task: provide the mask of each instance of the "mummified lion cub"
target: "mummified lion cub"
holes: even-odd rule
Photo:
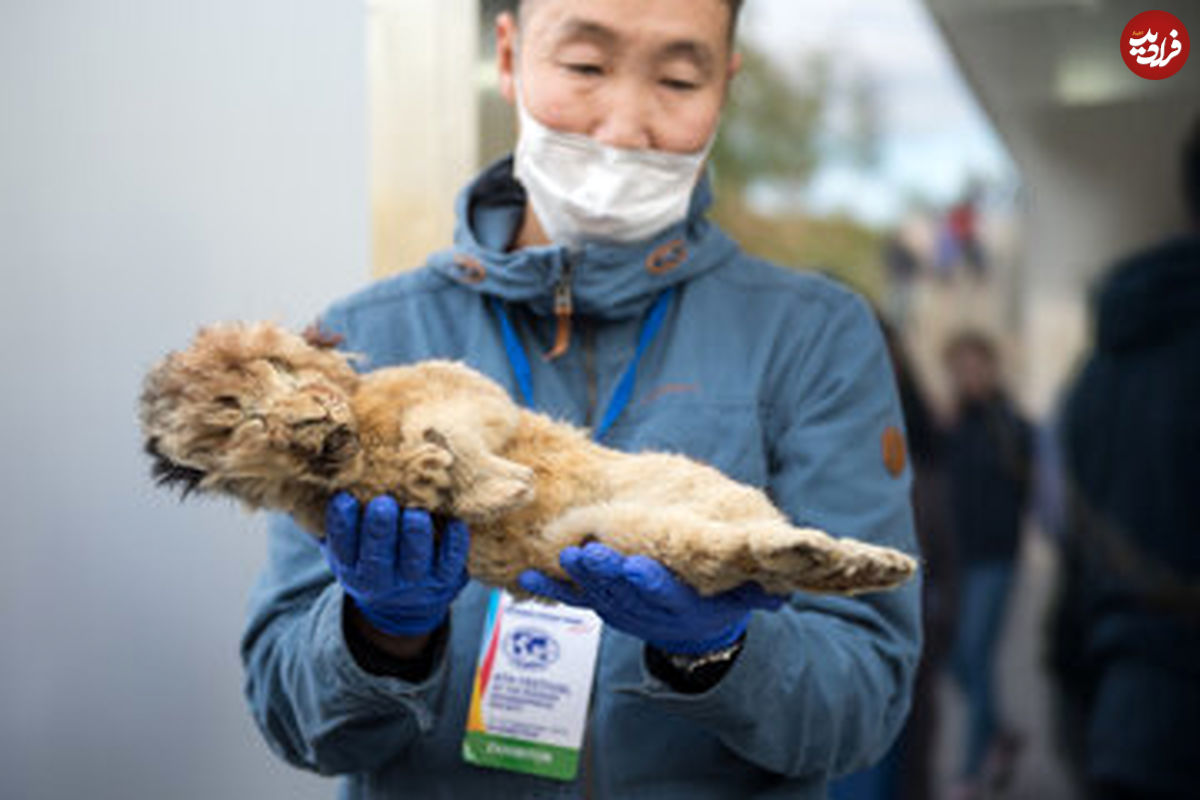
[[[581,430],[517,406],[499,385],[458,362],[428,361],[360,374],[350,367],[351,356],[309,342],[274,325],[229,323],[203,328],[188,349],[169,355],[147,375],[141,400],[141,424],[159,483],[237,497],[249,507],[283,510],[316,536],[322,536],[325,504],[340,489],[364,500],[388,492],[404,503],[465,520],[472,532],[469,571],[478,580],[519,592],[516,576],[529,567],[562,577],[557,555],[566,547],[596,539],[626,554],[644,554],[659,560],[703,594],[713,594],[752,580],[771,592],[854,593],[892,588],[910,578],[917,564],[904,553],[790,525],[762,492],[729,479],[716,470],[676,454],[618,452],[595,443]]]

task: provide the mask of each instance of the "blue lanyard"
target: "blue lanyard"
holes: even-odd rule
[[[610,430],[632,399],[638,366],[644,354],[660,330],[674,294],[674,287],[669,287],[659,294],[643,323],[634,355],[621,377],[608,404],[603,418],[593,434],[593,438],[598,441]],[[527,408],[534,408],[534,400],[531,365],[502,302],[497,297],[491,296],[490,301],[500,321],[503,340],[507,356],[513,371],[519,391]]]

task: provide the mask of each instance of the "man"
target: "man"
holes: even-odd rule
[[[981,332],[967,331],[954,336],[944,353],[956,400],[955,418],[946,436],[946,470],[951,518],[959,567],[958,628],[951,658],[952,671],[967,697],[967,738],[960,778],[952,796],[966,800],[983,796],[984,782],[1003,783],[1011,773],[1017,739],[1002,723],[994,677],[996,649],[1004,627],[1010,591],[1014,580],[1021,527],[1030,496],[1033,443],[1033,429],[1012,404],[1002,386],[998,351],[993,341]]]
[[[1200,119],[1183,151],[1184,186],[1191,231],[1119,262],[1095,295],[1095,346],[1064,404],[1062,446],[1068,503],[1068,525],[1063,544],[1060,593],[1052,621],[1051,666],[1071,724],[1063,732],[1091,798],[1165,800],[1195,797],[1200,775],[1194,728],[1200,705],[1200,414]]]
[[[818,278],[787,272],[746,256],[703,216],[711,197],[702,167],[739,60],[731,49],[739,2],[714,0],[527,0],[497,21],[501,90],[521,113],[517,154],[487,169],[461,194],[454,250],[434,255],[423,269],[381,282],[331,307],[322,324],[376,367],[434,357],[463,359],[501,382],[530,406],[587,427],[609,447],[683,451],[767,492],[795,522],[914,552],[902,419],[882,337],[866,304],[848,292]],[[783,603],[745,586],[714,598],[700,598],[651,559],[627,559],[598,543],[561,554],[570,584],[531,571],[521,578],[526,590],[591,608],[604,620],[577,773],[558,781],[463,762],[464,740],[482,639],[493,629],[491,589],[467,581],[463,561],[465,526],[450,520],[436,538],[429,515],[380,497],[363,507],[340,495],[330,505],[327,544],[320,547],[285,517],[272,518],[269,563],[256,589],[243,646],[250,706],[271,748],[296,765],[345,778],[346,797],[822,797],[829,777],[863,767],[884,753],[904,719],[919,646],[918,586],[852,599],[795,595]],[[557,645],[535,632],[543,660],[558,656]]]

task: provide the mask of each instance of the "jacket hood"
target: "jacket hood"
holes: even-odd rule
[[[1111,351],[1135,349],[1154,345],[1163,339],[1200,323],[1200,234],[1173,239],[1119,263],[1096,296],[1097,344],[1100,349]]]
[[[459,194],[456,207],[455,247],[432,256],[430,266],[443,275],[478,292],[529,305],[537,314],[553,314],[555,289],[566,277],[574,313],[611,319],[625,318],[643,313],[663,289],[688,280],[723,263],[737,253],[737,246],[704,216],[713,199],[707,174],[697,183],[686,219],[643,243],[624,245],[596,243],[575,251],[556,245],[509,250],[522,222],[526,206],[526,192],[513,175],[513,161],[510,155],[487,168]]]

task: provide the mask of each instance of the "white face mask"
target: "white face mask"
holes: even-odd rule
[[[715,139],[715,133],[699,152],[683,154],[654,150],[620,149],[603,144],[585,135],[555,131],[538,122],[524,105],[519,83],[516,90],[520,130],[515,156],[515,176],[523,186],[545,232],[554,243],[575,249],[586,242],[598,241],[628,243],[646,240],[686,218],[695,184]]]

